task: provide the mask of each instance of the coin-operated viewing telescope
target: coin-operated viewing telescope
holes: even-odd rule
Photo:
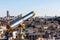
[[[31,12],[23,16],[19,15],[9,23],[6,25],[6,27],[9,32],[16,28],[20,23],[22,26],[22,28],[26,28],[24,26],[26,25],[22,24],[24,21],[28,19],[33,17],[35,15],[34,11]]]

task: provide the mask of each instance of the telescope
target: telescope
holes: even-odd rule
[[[9,30],[7,31],[11,31],[16,28],[19,24],[24,22],[26,20],[33,17],[35,15],[34,11],[31,11],[31,12],[21,17],[19,17],[19,15],[9,23],[7,23],[6,28]]]

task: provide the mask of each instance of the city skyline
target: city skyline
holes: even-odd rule
[[[34,11],[36,14],[36,16],[46,16],[44,15],[49,16],[60,16],[60,0],[0,0],[0,16],[2,17],[6,16],[6,11],[8,10],[10,15],[16,16],[22,13],[22,14],[26,14],[32,11]]]

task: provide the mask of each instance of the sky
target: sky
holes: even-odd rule
[[[60,0],[0,0],[0,17],[2,17],[6,16],[6,11],[8,10],[10,15],[16,16],[20,14],[26,14],[32,11],[34,11],[37,17],[38,16],[60,16]]]

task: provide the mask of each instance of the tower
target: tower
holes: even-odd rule
[[[11,16],[9,15],[9,11],[7,9],[7,17]]]

